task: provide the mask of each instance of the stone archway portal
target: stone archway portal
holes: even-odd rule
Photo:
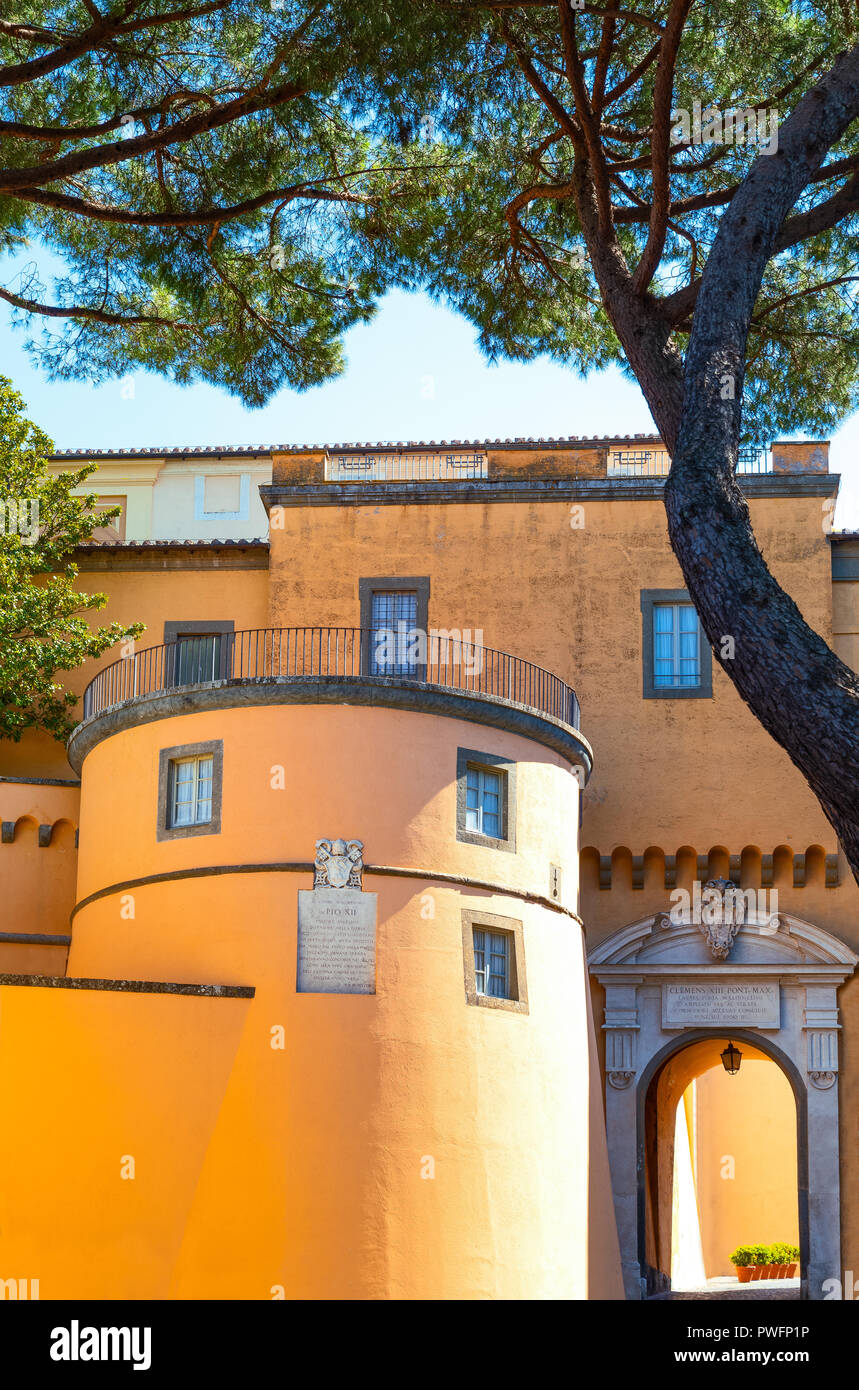
[[[608,1147],[626,1298],[644,1298],[642,1137],[645,1096],[652,1076],[671,1055],[699,1038],[734,1032],[770,1055],[788,1076],[797,1099],[800,1220],[804,1259],[802,1297],[822,1299],[824,1280],[841,1277],[838,1106],[838,986],[853,973],[859,958],[841,941],[809,923],[783,912],[774,918],[752,914],[725,951],[724,941],[711,943],[704,929],[689,921],[673,922],[666,913],[659,913],[616,931],[589,955],[589,971],[605,987],[606,1117]]]

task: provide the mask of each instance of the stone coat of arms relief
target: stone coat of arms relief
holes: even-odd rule
[[[321,839],[316,841],[316,853],[314,865],[314,889],[321,888],[342,889],[346,888],[362,890],[363,855],[363,842],[356,839],[346,840],[339,838],[333,840]]]

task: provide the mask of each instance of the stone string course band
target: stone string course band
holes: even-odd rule
[[[251,986],[182,983],[120,979],[98,979],[94,978],[25,975],[0,973],[0,986],[8,986],[150,994],[163,994],[206,997],[250,999],[255,998],[255,988]]]
[[[252,864],[214,865],[166,872],[115,883],[97,891],[78,902],[72,910],[70,921],[85,907],[100,899],[136,888],[187,879],[237,874],[274,873],[299,873],[314,874],[315,866],[313,862],[289,861]],[[409,878],[429,882],[437,882],[479,891],[484,891],[533,903],[569,918],[584,929],[581,917],[576,913],[544,896],[495,882],[473,878],[466,875],[447,874],[423,869],[386,866],[372,866],[365,864],[362,872],[366,875]]]

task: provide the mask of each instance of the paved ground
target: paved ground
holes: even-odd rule
[[[733,1277],[710,1279],[705,1286],[686,1290],[673,1290],[667,1293],[654,1295],[649,1301],[702,1300],[740,1300],[771,1301],[800,1300],[800,1279],[753,1281],[742,1285]]]

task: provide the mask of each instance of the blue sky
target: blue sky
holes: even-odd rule
[[[640,390],[614,369],[584,378],[545,359],[529,364],[488,364],[477,348],[474,330],[464,319],[422,295],[393,291],[386,296],[373,323],[353,328],[346,338],[347,368],[342,378],[300,394],[284,389],[263,409],[251,410],[218,389],[201,385],[182,388],[145,371],[95,387],[85,382],[48,382],[24,351],[25,331],[11,328],[9,310],[0,307],[0,372],[12,379],[27,401],[28,413],[54,440],[57,448],[120,448],[195,445],[250,445],[557,436],[652,432],[655,428]],[[836,529],[859,529],[859,413],[834,434],[830,467],[843,475],[835,520]]]

